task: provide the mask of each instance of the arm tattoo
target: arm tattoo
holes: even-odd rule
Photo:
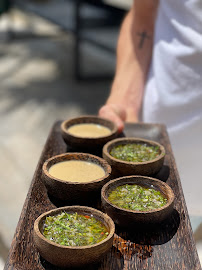
[[[140,36],[140,39],[138,47],[140,49],[142,49],[145,41],[147,39],[151,39],[151,37],[147,35],[147,33],[148,32],[144,31],[140,33],[137,33],[138,36]]]

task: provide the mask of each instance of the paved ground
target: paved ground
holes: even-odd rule
[[[2,40],[0,44],[0,120],[1,127],[0,138],[0,145],[1,153],[0,158],[1,170],[0,193],[0,269],[2,269],[18,220],[33,174],[44,144],[50,129],[55,120],[68,118],[83,114],[96,114],[100,106],[106,99],[110,85],[110,81],[84,82],[80,83],[74,80],[73,71],[73,36],[62,33],[54,26],[34,16],[27,16],[15,10],[12,16],[12,26],[18,34],[13,40],[6,41],[4,34],[4,30],[6,26],[6,19],[0,22],[0,36]],[[83,47],[85,68],[85,72],[95,71],[114,73],[115,60],[114,56],[99,51],[93,47],[87,45]],[[195,238],[197,242],[198,251],[202,254],[201,235],[201,227],[195,232]],[[198,221],[192,223],[196,227]]]

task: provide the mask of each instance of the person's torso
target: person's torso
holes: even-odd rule
[[[169,133],[180,174],[186,183],[184,187],[186,198],[190,208],[190,202],[193,206],[191,212],[202,212],[197,206],[197,200],[193,199],[192,188],[188,182],[194,175],[199,178],[194,188],[195,196],[200,198],[201,183],[199,177],[201,160],[202,142],[201,138],[202,130],[202,0],[161,0],[156,26],[153,57],[147,84],[145,88],[145,94],[143,102],[142,119],[145,122],[162,123],[166,124]],[[196,174],[193,174],[194,170]]]
[[[145,97],[143,105],[143,120],[150,120],[155,119],[161,107],[163,110],[160,116],[159,120],[166,123],[169,128],[173,128],[184,120],[189,119],[202,112],[202,0],[161,0],[156,26],[153,59],[149,78],[145,90]],[[153,103],[151,108],[151,103]]]

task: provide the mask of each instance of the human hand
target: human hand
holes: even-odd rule
[[[124,127],[124,123],[126,120],[126,111],[122,105],[116,104],[106,104],[100,108],[99,113],[98,113],[100,117],[106,118],[112,121],[117,125],[119,133],[123,131]]]

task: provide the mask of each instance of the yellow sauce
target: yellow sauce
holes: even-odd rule
[[[90,182],[100,178],[104,176],[106,174],[105,173],[104,169],[100,166],[91,162],[75,160],[67,160],[69,161],[65,161],[59,162],[50,167],[49,172],[50,175],[58,179],[66,181],[75,182]]]
[[[77,124],[70,127],[67,131],[71,134],[79,137],[83,137],[85,138],[87,137],[96,138],[110,135],[111,134],[111,130],[108,128],[104,126],[97,124],[89,124],[85,123],[83,124]]]

